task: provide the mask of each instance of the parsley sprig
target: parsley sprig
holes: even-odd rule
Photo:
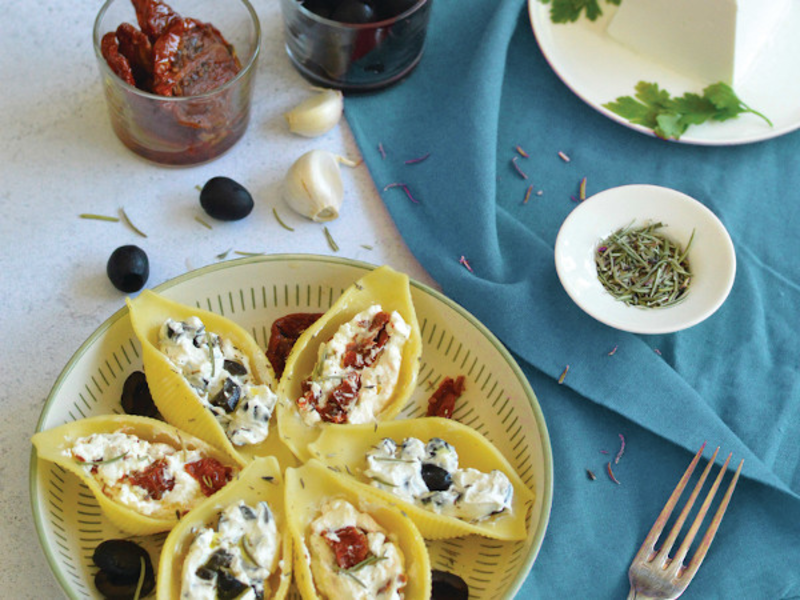
[[[590,21],[595,21],[602,13],[599,0],[539,0],[545,4],[551,4],[550,16],[553,23],[561,23],[576,22],[580,17],[583,12]],[[622,0],[605,0],[607,4],[619,5]]]
[[[692,125],[696,125],[711,121],[725,121],[746,113],[755,114],[772,126],[772,122],[763,114],[751,108],[739,99],[730,86],[722,82],[710,85],[704,89],[702,95],[689,92],[680,97],[672,97],[668,91],[662,89],[655,83],[641,81],[635,85],[636,92],[634,97],[629,96],[619,97],[615,101],[604,104],[603,106],[634,124],[638,124],[653,130],[656,135],[664,139],[678,139]]]

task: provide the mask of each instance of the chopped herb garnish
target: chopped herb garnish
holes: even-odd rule
[[[325,236],[330,247],[332,251],[337,252],[339,251],[339,247],[336,243],[326,225],[323,228]]]
[[[273,483],[274,481],[274,477],[272,476],[262,476],[261,479],[270,483]]]
[[[238,251],[234,251],[234,253],[240,256],[262,256],[265,254],[262,252],[252,252]]]
[[[387,482],[378,477],[374,476],[372,476],[369,478],[379,483],[388,487],[397,487],[397,485]]]
[[[610,478],[613,482],[619,485],[621,483],[617,479],[614,474],[611,465],[611,464],[610,460],[607,464],[607,471]]]
[[[382,143],[379,143],[378,146],[378,150],[381,155],[382,159],[385,159],[386,157],[386,153]]]
[[[146,565],[144,557],[140,555],[139,559],[140,563],[140,571],[134,595],[134,600],[138,600],[140,599],[146,573]]]
[[[353,573],[365,567],[387,559],[387,557],[383,556],[371,555],[360,562],[356,564],[351,567],[345,568],[338,568],[338,572],[349,573]]]
[[[586,192],[587,178],[583,177],[579,185],[579,200],[583,201],[584,200],[586,199]]]
[[[465,267],[470,273],[474,272],[471,266],[463,254],[460,258],[459,263]]]
[[[587,468],[586,471],[587,477],[591,480],[596,480],[596,476],[591,470]]]
[[[739,99],[731,87],[721,82],[706,87],[701,95],[689,92],[680,97],[672,97],[668,91],[660,89],[656,83],[641,81],[635,85],[635,96],[618,97],[615,101],[602,105],[607,109],[635,124],[651,129],[659,137],[665,139],[679,139],[691,125],[697,125],[710,121],[723,121],[738,117],[740,114],[751,113],[761,118],[772,128],[772,123],[765,115],[751,108]]]
[[[608,356],[612,356],[617,352],[618,346],[619,345],[615,345],[613,349],[612,347],[612,350],[608,352]]]
[[[288,226],[281,218],[278,213],[275,207],[273,207],[272,211],[275,218],[276,219],[280,226],[289,231],[295,231],[293,227]]]
[[[100,215],[87,213],[83,213],[79,215],[80,218],[85,219],[98,220],[112,222],[119,222],[119,218],[110,216]]]
[[[195,218],[196,221],[205,227],[210,230],[214,228],[213,227],[201,217],[196,215]]]
[[[366,588],[367,586],[351,572],[343,569],[341,571],[344,575],[349,577],[352,579],[359,585],[363,588]]]
[[[529,200],[534,186],[531,184],[527,189],[526,193],[524,197],[523,204],[527,204]]]
[[[529,155],[525,150],[521,148],[518,144],[515,148],[515,150],[523,157],[528,159]]]
[[[570,368],[570,365],[566,365],[558,380],[558,384],[563,384],[568,372]]]
[[[146,238],[148,237],[145,233],[135,226],[129,218],[124,208],[120,208],[120,213],[125,223],[136,233],[142,237]]]
[[[522,178],[527,180],[528,179],[528,175],[524,172],[522,170],[517,163],[519,157],[518,156],[514,156],[511,160],[512,165],[516,171]]]
[[[116,462],[125,458],[128,454],[128,451],[122,454],[109,459],[101,459],[93,461],[84,461],[79,459],[75,459],[79,464],[84,465],[96,466],[107,465]]]
[[[391,457],[385,457],[373,456],[372,458],[375,460],[387,462],[403,463],[407,463],[412,464],[418,461],[407,459],[403,459]]]
[[[565,162],[569,163],[571,159],[569,159],[571,158],[562,151],[559,151],[558,154],[559,157]]]
[[[230,247],[229,249],[217,255],[216,256],[217,259],[222,260],[226,258],[231,251],[232,250]]]
[[[685,249],[657,233],[664,225],[660,222],[635,229],[632,224],[614,232],[599,245],[594,255],[598,278],[605,288],[614,298],[632,306],[644,308],[660,308],[674,305],[686,298],[691,279],[691,273],[687,257],[694,237],[694,230]]]
[[[619,450],[615,457],[614,462],[616,464],[618,464],[620,459],[624,453],[626,445],[626,442],[624,437],[622,433],[618,434],[620,439],[621,445]]]
[[[405,164],[414,164],[422,162],[428,158],[429,158],[430,154],[429,152],[417,158],[410,159],[405,161]]]
[[[385,191],[392,188],[398,187],[402,188],[405,193],[410,200],[414,203],[420,203],[412,194],[410,190],[406,184],[402,183],[391,183],[386,185],[383,189]]]
[[[590,21],[595,21],[602,13],[599,0],[539,0],[545,4],[551,3],[550,15],[552,23],[563,23],[576,22],[581,16],[583,12]],[[622,0],[606,0],[607,4],[619,5]]]
[[[373,250],[373,246],[368,244],[361,244],[361,247],[367,250]]]

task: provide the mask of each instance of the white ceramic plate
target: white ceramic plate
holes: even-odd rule
[[[736,262],[734,248],[728,232],[718,218],[704,205],[687,195],[672,189],[650,185],[627,185],[603,191],[585,200],[572,211],[560,228],[555,245],[555,262],[559,279],[570,297],[588,314],[611,327],[636,333],[652,334],[669,333],[696,325],[714,313],[726,299],[735,280]],[[596,249],[602,240],[618,229],[634,222],[639,227],[649,222],[665,224],[662,233],[685,248],[694,230],[695,234],[688,257],[693,276],[686,299],[680,303],[666,308],[644,309],[630,306],[613,298],[598,279],[594,259]]]
[[[550,17],[550,5],[537,0],[528,0],[530,20],[539,45],[545,57],[558,76],[576,95],[605,116],[628,127],[652,136],[652,130],[631,123],[601,106],[621,96],[634,95],[634,85],[640,81],[654,82],[674,95],[680,95],[688,91],[699,93],[710,83],[692,79],[638,54],[612,39],[606,32],[606,28],[617,7],[599,0],[603,15],[593,22],[583,17],[574,23],[552,24]],[[735,91],[743,102],[769,117],[774,126],[770,128],[760,117],[749,114],[727,121],[691,126],[678,142],[702,145],[734,145],[760,141],[780,136],[800,128],[800,75],[800,36],[795,34],[800,26],[800,2],[794,2],[788,17],[769,45],[759,54],[749,76]]]
[[[473,599],[512,598],[526,577],[540,548],[549,518],[552,495],[552,458],[547,428],[537,400],[524,375],[500,342],[476,319],[456,304],[429,287],[412,281],[412,294],[423,335],[423,350],[419,386],[400,418],[423,416],[428,398],[444,376],[466,375],[467,384],[453,417],[481,431],[498,446],[527,484],[536,490],[536,501],[528,518],[529,536],[524,542],[505,542],[471,537],[430,543],[432,567],[457,573],[468,581]],[[291,312],[324,312],[349,285],[374,266],[342,259],[304,255],[278,255],[242,259],[213,265],[182,276],[155,288],[167,297],[225,315],[248,329],[262,347],[266,347],[272,321]],[[94,568],[90,559],[94,548],[101,540],[122,536],[104,518],[89,490],[61,468],[38,459],[33,451],[30,474],[32,507],[40,541],[55,577],[70,598],[99,598],[93,584]],[[42,430],[88,416],[120,411],[119,400],[124,379],[133,371],[141,368],[140,349],[130,325],[127,308],[110,317],[78,350],[59,377],[45,405],[37,429]],[[140,540],[150,551],[155,566],[164,534]]]

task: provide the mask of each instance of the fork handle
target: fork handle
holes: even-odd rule
[[[665,600],[665,597],[660,595],[656,596],[651,596],[644,593],[636,590],[632,585],[627,598],[627,600]]]

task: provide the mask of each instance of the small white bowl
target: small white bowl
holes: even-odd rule
[[[736,259],[733,244],[727,231],[719,219],[704,205],[687,195],[672,189],[651,185],[626,185],[601,192],[585,200],[574,209],[561,226],[555,245],[555,264],[560,281],[568,294],[582,310],[599,321],[620,330],[645,334],[671,333],[696,325],[714,313],[726,299],[733,285],[736,269]],[[692,278],[686,299],[671,307],[647,309],[630,306],[612,297],[598,279],[593,255],[601,241],[618,229],[633,223],[637,226],[658,222],[664,223],[662,233],[685,248],[694,229],[695,233],[688,255]]]

